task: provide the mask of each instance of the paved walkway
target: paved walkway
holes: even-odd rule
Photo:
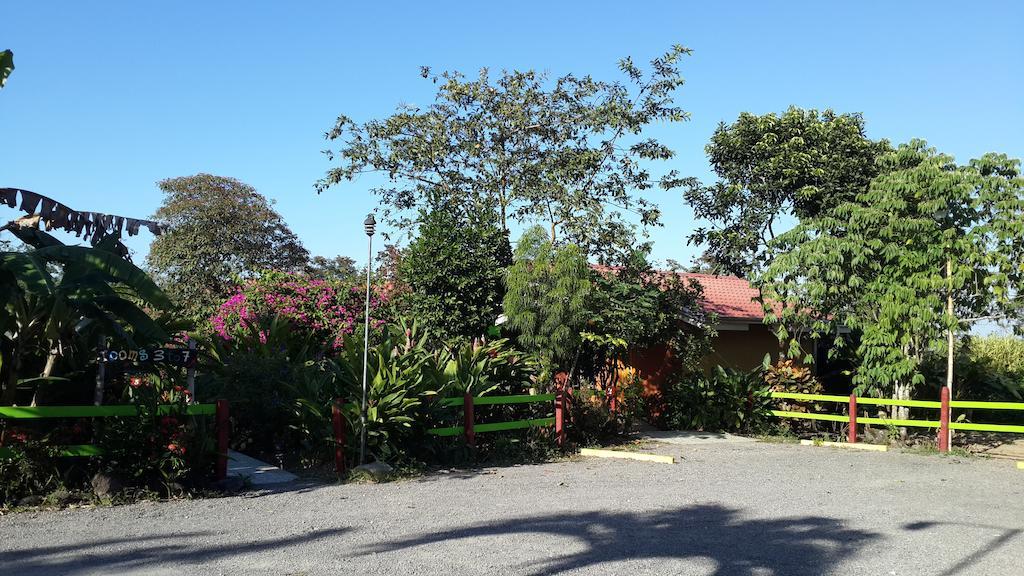
[[[380,485],[313,485],[300,483],[243,496],[55,512],[23,513],[0,517],[0,564],[5,575],[196,575],[481,574],[820,576],[826,574],[944,576],[1021,574],[1024,561],[1024,472],[1001,460],[850,451],[841,449],[755,442],[708,442],[670,446],[683,459],[674,465],[615,460],[577,459],[548,464],[457,472]]]
[[[644,431],[639,439],[674,445],[681,445],[729,443],[745,443],[756,442],[756,439],[722,432],[673,431],[659,431]]]
[[[297,480],[297,476],[287,471],[238,452],[229,450],[228,471],[228,477],[239,477],[248,484],[255,487],[262,487],[286,484]]]

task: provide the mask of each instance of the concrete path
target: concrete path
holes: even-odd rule
[[[232,450],[229,451],[228,472],[228,477],[238,477],[252,486],[260,487],[286,484],[297,480],[297,476],[285,470]]]
[[[715,443],[743,443],[756,442],[757,439],[720,432],[676,431],[654,431],[644,431],[638,438],[642,440],[648,440],[666,444],[679,445],[685,445]]]

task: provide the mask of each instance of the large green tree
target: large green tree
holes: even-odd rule
[[[412,313],[423,323],[446,338],[470,338],[484,334],[501,312],[501,305],[504,294],[504,270],[511,262],[511,250],[505,233],[493,220],[459,216],[451,211],[442,209],[422,214],[416,237],[403,253],[399,274],[412,290],[406,298]]]
[[[540,358],[543,378],[551,379],[557,369],[571,370],[582,343],[581,333],[589,317],[586,305],[592,288],[589,268],[583,251],[575,244],[555,245],[542,227],[535,226],[528,229],[518,242],[512,266],[508,269],[506,283],[507,289],[504,299],[504,309],[509,325],[519,333],[518,341],[520,345]]]
[[[889,143],[872,141],[865,136],[863,118],[857,114],[837,114],[829,109],[822,112],[791,107],[785,113],[758,115],[743,112],[733,124],[720,124],[705,149],[719,181],[706,186],[692,179],[684,195],[697,217],[710,225],[698,229],[688,238],[692,244],[706,245],[705,259],[715,265],[715,271],[747,277],[767,264],[772,253],[765,248],[777,234],[796,222],[821,215],[865,192],[872,178],[878,174],[877,156],[889,149]]]
[[[948,348],[951,335],[966,331],[974,320],[996,317],[1017,323],[1021,321],[1019,295],[1024,287],[1024,186],[1019,161],[991,153],[962,166],[916,140],[880,158],[880,173],[867,190],[822,216],[806,219],[769,245],[776,255],[768,269],[756,279],[768,299],[788,304],[782,311],[781,329],[804,326],[812,337],[833,337],[836,345],[844,345],[837,328],[846,326],[857,332],[856,351],[859,362],[854,381],[863,389],[892,394],[896,398],[910,398],[913,387],[923,382],[922,363],[928,354]],[[905,415],[906,409],[895,407],[894,416]],[[796,336],[784,331],[782,337]]]
[[[605,81],[569,74],[553,80],[535,71],[503,71],[496,79],[485,69],[473,80],[454,72],[435,76],[424,67],[422,75],[438,85],[434,102],[427,107],[402,106],[391,117],[361,123],[342,115],[326,136],[339,147],[325,153],[337,164],[316,184],[319,191],[369,172],[387,175],[387,182],[372,189],[382,200],[385,214],[393,224],[412,230],[417,209],[444,209],[464,214],[494,213],[502,229],[513,223],[543,223],[551,241],[571,241],[590,253],[606,259],[632,244],[634,222],[652,226],[659,222],[659,209],[643,197],[644,191],[659,185],[667,190],[682,183],[674,171],[656,181],[646,168],[648,161],[671,159],[673,151],[643,131],[653,123],[683,121],[688,115],[673,103],[675,92],[683,83],[678,63],[690,51],[678,45],[654,61],[646,73],[628,58],[620,61],[624,81]]]
[[[230,292],[239,281],[263,270],[297,271],[307,265],[308,253],[271,204],[251,186],[233,178],[204,174],[163,180],[158,185],[164,193],[164,201],[153,217],[167,225],[167,230],[151,244],[147,262],[157,280],[188,316],[197,321],[205,319]]]
[[[361,277],[361,273],[353,258],[341,255],[330,258],[319,256],[315,256],[311,258],[307,266],[307,271],[312,277],[328,280],[344,282],[348,283],[357,281]]]

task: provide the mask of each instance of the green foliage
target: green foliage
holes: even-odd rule
[[[669,429],[742,432],[751,433],[764,429],[768,421],[771,400],[760,370],[745,372],[716,366],[710,376],[681,377],[669,382],[665,391],[666,410],[659,423],[663,427]]]
[[[437,364],[443,370],[438,374],[432,375],[436,389],[452,396],[457,396],[468,391],[475,396],[482,396],[493,392],[518,393],[533,386],[532,379],[535,375],[535,363],[528,357],[511,347],[508,340],[503,339],[490,342],[479,338],[470,343],[462,343],[450,346]]]
[[[232,404],[232,448],[276,463],[286,456],[306,463],[325,451],[321,445],[327,421],[319,425],[310,425],[299,405],[301,397],[315,404],[321,412],[333,396],[333,384],[324,385],[315,375],[326,368],[320,364],[309,339],[309,334],[298,331],[283,317],[275,317],[251,325],[244,331],[238,331],[231,340],[223,340],[215,335],[202,344],[207,353],[197,378],[197,390],[203,401],[226,397]],[[299,450],[302,445],[311,447],[313,455]],[[316,435],[316,439],[302,435],[308,432]]]
[[[332,258],[328,258],[321,256],[315,256],[310,259],[305,271],[312,277],[328,281],[349,284],[358,283],[365,274],[356,267],[354,259],[346,256],[336,256]]]
[[[147,259],[147,264],[161,285],[189,318],[199,323],[210,316],[218,304],[228,297],[239,281],[263,270],[298,271],[307,265],[308,253],[269,202],[252,187],[235,179],[205,174],[162,180],[159,185],[165,196],[164,201],[153,217],[168,225],[168,229],[152,243]]]
[[[303,332],[294,330],[288,320],[279,316],[271,322],[251,325],[248,331],[228,341],[217,339],[210,343],[213,375],[196,386],[213,397],[226,397],[232,402],[233,446],[269,460],[311,468],[328,460],[334,445],[330,414],[333,401],[342,399],[348,432],[347,454],[354,459],[358,453],[363,364],[362,329],[344,338],[343,346],[334,355],[324,356]],[[367,364],[367,436],[369,456],[403,466],[433,455],[435,439],[425,434],[428,428],[448,424],[454,412],[437,401],[445,397],[461,397],[467,389],[477,396],[494,392],[522,394],[536,376],[531,358],[511,348],[506,340],[441,345],[415,324],[402,321],[373,328]]]
[[[153,488],[159,487],[169,496],[175,495],[189,479],[201,483],[209,478],[212,471],[214,447],[213,438],[205,425],[184,414],[189,400],[186,389],[156,376],[148,376],[137,386],[126,387],[124,402],[138,407],[139,416],[106,418],[100,423],[96,444],[105,452],[98,459],[98,466],[129,486]],[[158,405],[173,406],[169,414],[157,414]]]
[[[4,304],[0,311],[0,373],[4,387],[0,404],[13,404],[21,381],[31,396],[34,386],[27,385],[32,375],[39,375],[43,380],[52,379],[64,371],[79,371],[93,362],[93,353],[100,335],[111,337],[132,347],[166,342],[165,319],[153,319],[149,313],[167,309],[170,305],[168,298],[143,271],[109,250],[109,243],[105,242],[96,247],[65,246],[37,229],[41,247],[22,252],[0,252],[0,296]]]
[[[630,379],[619,383],[616,389],[616,400],[615,411],[611,410],[609,389],[586,384],[573,390],[568,405],[567,437],[572,444],[583,446],[600,445],[608,442],[631,430],[635,421],[645,414],[645,405],[642,395],[642,384],[635,374]]]
[[[9,76],[14,69],[13,52],[10,50],[0,51],[0,88],[4,87]]]
[[[434,102],[426,107],[402,106],[390,117],[361,124],[342,114],[326,137],[341,144],[339,149],[325,152],[339,163],[316,184],[319,191],[369,171],[387,173],[391,181],[372,190],[381,197],[386,217],[398,227],[411,228],[410,211],[444,209],[465,215],[495,214],[503,230],[513,221],[525,224],[544,222],[553,240],[572,241],[589,254],[609,254],[632,243],[632,227],[619,210],[636,212],[644,226],[657,224],[660,211],[640,194],[657,184],[668,190],[681,184],[674,170],[656,184],[644,166],[650,161],[671,159],[674,154],[666,145],[642,133],[652,123],[684,121],[688,115],[672,102],[676,91],[683,83],[678,64],[690,50],[678,45],[652,61],[647,75],[627,57],[619,63],[625,82],[600,81],[588,76],[566,75],[554,80],[534,71],[508,71],[493,79],[485,68],[474,81],[452,72],[433,77],[426,67],[421,74],[438,85]]]
[[[981,401],[1024,401],[1024,339],[1013,336],[972,336],[963,340],[955,349],[954,389],[959,398]],[[946,366],[946,354],[934,354],[927,359],[923,370],[927,382],[934,384],[944,382]],[[933,397],[939,397],[937,390]]]
[[[477,337],[485,333],[499,315],[504,294],[504,267],[511,263],[511,253],[506,233],[489,220],[473,216],[461,217],[451,211],[442,209],[421,214],[417,236],[404,252],[399,274],[412,290],[406,297],[410,312],[424,325],[444,339]]]
[[[427,404],[427,397],[438,397],[437,381],[426,377],[432,358],[426,348],[426,335],[419,334],[413,326],[404,330],[399,326],[389,326],[381,341],[369,350],[367,369],[367,405],[366,422],[367,452],[377,459],[393,462],[409,457],[416,439],[422,439],[425,431]],[[346,339],[336,366],[340,397],[347,401],[346,416],[353,431],[351,445],[356,449],[361,428],[360,407],[362,395],[363,341],[359,334]]]
[[[506,279],[507,290],[504,300],[504,309],[510,326],[518,332],[518,343],[541,360],[542,379],[548,380],[553,377],[555,370],[566,365],[578,351],[581,341],[580,333],[588,317],[585,305],[591,289],[588,266],[583,252],[574,244],[557,247],[548,239],[541,227],[534,227],[527,230],[519,241],[515,254],[515,263],[509,268]]]
[[[4,447],[6,454],[0,457],[0,507],[13,505],[21,498],[28,496],[39,496],[47,494],[62,486],[63,480],[61,472],[57,465],[57,451],[44,440],[36,440],[22,439],[12,442],[12,436],[9,432],[4,434],[6,441]]]
[[[909,397],[910,387],[924,383],[922,363],[933,350],[942,346],[947,328],[963,331],[972,318],[998,316],[1018,322],[1023,269],[1018,265],[1024,258],[1024,180],[1020,175],[1018,161],[991,153],[962,167],[916,140],[881,158],[881,173],[865,192],[826,215],[806,219],[791,231],[779,236],[771,247],[778,254],[770,267],[755,280],[768,299],[782,304],[781,316],[766,315],[766,322],[780,321],[780,337],[791,342],[791,350],[797,350],[800,334],[832,339],[837,349],[847,342],[836,329],[842,325],[857,331],[856,354],[860,362],[853,379],[861,391]],[[955,306],[952,318],[945,311],[947,295],[952,297]],[[953,274],[946,276],[947,262]]]
[[[766,264],[773,254],[766,248],[781,220],[791,216],[801,220],[827,214],[841,203],[853,200],[866,190],[872,178],[879,174],[875,159],[889,149],[888,142],[873,142],[864,135],[864,121],[859,114],[837,114],[830,110],[822,112],[792,107],[782,114],[756,115],[744,112],[732,125],[720,124],[705,150],[720,181],[704,186],[692,180],[684,196],[698,218],[709,221],[713,227],[697,229],[690,237],[691,244],[707,244],[706,258],[715,273],[729,273],[746,277]]]
[[[697,370],[709,350],[711,331],[715,320],[708,317],[701,306],[702,290],[699,284],[684,281],[675,271],[662,272],[653,270],[648,263],[644,253],[638,252],[626,267],[592,272],[593,286],[587,306],[590,316],[587,325],[588,332],[620,343],[618,349],[622,354],[629,350],[642,350],[657,346],[665,346],[675,362],[676,369],[686,372]],[[614,355],[600,354],[609,360],[622,359]],[[596,338],[592,336],[588,339],[594,344]]]

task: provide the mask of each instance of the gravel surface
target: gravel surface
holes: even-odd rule
[[[758,443],[666,445],[658,451],[682,457],[677,465],[596,459],[445,474],[381,485],[304,486],[285,491],[216,499],[0,516],[0,573],[5,575],[164,574],[626,574],[807,575],[833,574],[888,575],[1024,575],[1024,474],[1007,461],[957,458]]]

